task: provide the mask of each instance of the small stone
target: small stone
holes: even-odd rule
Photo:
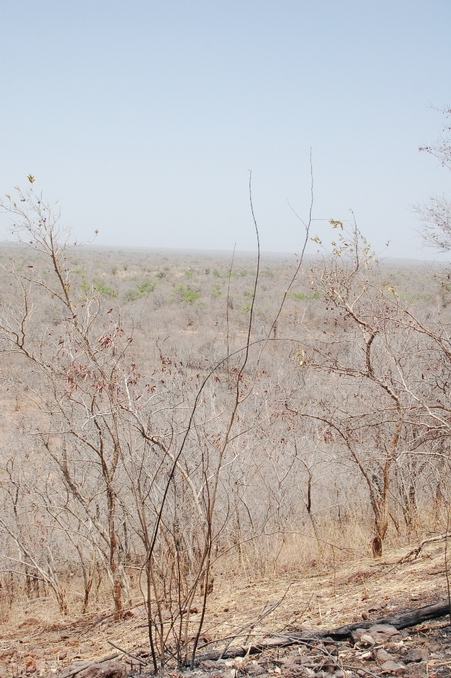
[[[361,637],[364,633],[368,633],[366,629],[360,629],[360,628],[353,631],[352,630],[351,636],[354,643],[359,642]]]
[[[220,660],[209,660],[207,659],[200,662],[199,665],[202,669],[211,670],[215,670],[219,668],[223,668],[228,665],[232,667],[232,660],[230,660],[229,664],[226,664],[226,660],[218,659]]]
[[[405,672],[406,671],[406,667],[401,663],[396,662],[392,660],[390,660],[383,663],[380,668],[384,671],[395,674],[401,674]]]
[[[125,678],[127,674],[127,665],[116,662],[106,662],[104,663],[96,663],[83,670],[78,673],[78,678]]]
[[[374,640],[373,636],[368,633],[364,633],[360,638],[360,643],[365,646],[370,646],[375,644],[375,640]]]
[[[255,661],[252,661],[247,664],[245,671],[248,675],[254,676],[258,676],[263,674],[267,671]]]
[[[380,663],[382,663],[388,661],[393,661],[394,657],[387,652],[384,648],[380,648],[376,650],[375,655],[376,660]]]
[[[374,639],[376,643],[382,643],[394,640],[393,636],[400,636],[400,632],[394,626],[386,624],[376,624],[370,628],[369,632]]]
[[[403,656],[403,661],[407,663],[412,663],[416,662],[427,661],[428,657],[428,653],[425,649],[419,648],[411,649],[407,654]]]

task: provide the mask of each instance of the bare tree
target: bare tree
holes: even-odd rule
[[[16,198],[9,198],[1,205],[14,220],[13,229],[27,248],[27,266],[15,267],[11,272],[20,296],[20,306],[5,305],[0,323],[2,350],[9,355],[16,385],[21,388],[29,403],[28,436],[57,473],[57,478],[69,493],[71,504],[63,508],[82,517],[82,522],[91,525],[90,533],[96,535],[96,547],[101,555],[110,578],[116,614],[120,615],[123,608],[124,573],[121,561],[117,517],[117,500],[121,479],[121,401],[134,378],[134,367],[125,357],[133,337],[124,328],[119,314],[108,312],[93,291],[74,284],[67,259],[68,233],[59,225],[59,213],[33,190],[34,177],[28,177],[31,185],[27,193],[18,189]]]
[[[324,424],[320,433],[328,444],[345,451],[354,464],[367,488],[373,520],[372,548],[374,556],[380,556],[390,520],[395,468],[405,448],[408,422],[412,423],[413,400],[404,383],[419,367],[412,359],[412,331],[399,331],[403,313],[395,289],[385,281],[378,267],[378,263],[368,243],[355,225],[347,231],[342,222],[331,222],[338,231],[338,238],[333,244],[333,253],[312,271],[312,285],[325,297],[327,332],[312,332],[313,336],[302,347],[301,369],[316,373],[316,396],[307,404],[288,402],[287,408]]]
[[[20,400],[27,402],[27,415],[23,418],[24,438],[32,443],[33,457],[28,461],[36,476],[36,484],[31,487],[34,499],[61,539],[59,545],[78,560],[84,587],[84,610],[88,603],[95,563],[100,562],[110,582],[116,618],[121,618],[128,589],[127,565],[141,566],[141,587],[147,609],[149,640],[155,671],[172,656],[180,664],[194,661],[212,583],[214,560],[227,548],[222,537],[229,531],[232,513],[229,486],[242,471],[230,472],[248,448],[243,442],[256,425],[248,420],[254,389],[265,370],[261,367],[287,296],[299,272],[308,235],[308,225],[302,253],[274,314],[256,331],[257,305],[260,276],[260,248],[245,307],[238,310],[242,334],[224,343],[227,347],[220,359],[214,353],[209,367],[199,370],[197,355],[186,361],[157,337],[145,350],[152,356],[142,361],[134,353],[134,327],[105,283],[91,284],[71,266],[69,235],[61,225],[58,211],[34,190],[34,178],[29,176],[29,189],[8,197],[1,205],[13,220],[13,229],[23,247],[16,252],[22,260],[8,263],[8,278],[15,291],[2,305],[0,317],[0,350],[8,362],[8,375]],[[30,544],[22,536],[17,522],[2,522],[3,529],[25,554],[31,554]],[[59,596],[57,570],[43,570],[39,560],[28,564],[44,578],[43,571],[56,575],[45,580]],[[196,595],[201,607],[199,621],[194,625],[190,617]],[[290,461],[278,486],[279,495],[294,466]],[[258,229],[253,210],[250,184],[251,210],[258,243]]]
[[[416,211],[422,223],[422,232],[425,243],[441,252],[446,252],[451,250],[451,204],[448,197],[442,196],[432,196],[425,204],[416,206]],[[420,150],[429,153],[439,160],[443,168],[451,169],[451,126],[447,123],[444,128],[444,135],[442,139],[436,143],[428,146],[420,147]],[[448,119],[451,114],[451,108],[446,108],[442,112]]]

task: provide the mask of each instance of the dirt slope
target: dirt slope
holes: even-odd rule
[[[224,577],[224,581],[215,580],[215,589],[209,599],[209,608],[203,636],[207,646],[198,655],[208,650],[224,648],[230,642],[223,639],[236,637],[236,645],[255,643],[275,633],[287,634],[313,628],[332,628],[363,619],[375,619],[447,599],[447,586],[443,544],[432,544],[423,551],[418,558],[405,563],[398,562],[407,551],[391,553],[380,561],[361,560],[326,573],[298,573],[252,582]],[[52,610],[51,601],[35,599],[21,609],[11,610],[0,623],[0,677],[27,675],[49,675],[61,672],[78,661],[94,661],[118,653],[117,661],[125,658],[113,648],[110,642],[128,652],[145,656],[147,649],[144,609],[139,600],[124,620],[115,623],[109,610],[61,619]],[[198,669],[199,673],[230,678],[239,674],[299,676],[328,675],[344,676],[394,674],[409,676],[451,676],[451,635],[446,617],[403,632],[390,642],[373,643],[362,641],[341,643],[325,649],[325,644],[269,650],[261,655],[225,662],[204,662]],[[376,653],[382,648],[397,665],[383,669],[385,655]],[[406,661],[410,654],[417,650],[416,661]]]

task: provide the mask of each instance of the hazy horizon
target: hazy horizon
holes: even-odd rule
[[[86,243],[69,243],[69,249],[78,249],[84,252],[122,253],[128,251],[133,254],[147,253],[169,255],[177,255],[214,257],[232,260],[232,258],[256,258],[258,250],[239,250],[161,247],[156,247],[129,245],[119,245],[113,246],[94,242]],[[448,265],[449,261],[444,259],[439,260],[403,257],[394,257],[382,254],[381,256],[376,255],[377,261],[382,264],[386,263],[393,264],[411,266],[431,265],[444,266]],[[299,258],[299,252],[289,252],[260,250],[262,259],[268,258],[272,259]],[[27,243],[12,239],[0,241],[0,247],[21,247],[25,249],[28,247]],[[304,256],[306,260],[319,260],[323,257],[329,256],[329,252],[306,252]]]
[[[312,3],[295,0],[231,0],[226,3],[174,0],[162,2],[103,0],[77,4],[20,0],[2,5],[2,78],[0,194],[10,193],[16,184],[25,189],[30,172],[50,201],[59,201],[63,219],[78,241],[89,240],[98,229],[98,244],[117,247],[127,246],[227,250],[253,250],[255,240],[247,183],[252,169],[253,201],[263,251],[299,252],[305,229],[296,215],[307,221],[311,197],[310,148],[314,180],[313,235],[329,239],[329,218],[351,222],[354,218],[377,252],[390,256],[433,261],[447,258],[422,245],[414,206],[434,194],[448,194],[449,174],[436,159],[417,150],[440,139],[446,120],[440,110],[450,105],[449,87],[451,5],[446,0],[363,3],[353,0]],[[6,234],[8,219],[0,216],[0,239]]]

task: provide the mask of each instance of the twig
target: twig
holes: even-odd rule
[[[123,649],[111,641],[107,641],[111,646],[118,650],[122,653],[128,656],[137,662],[144,666],[148,666],[148,662],[147,662]]]
[[[267,601],[264,606],[262,611],[255,621],[249,623],[237,630],[231,638],[224,648],[223,653],[226,653],[231,644],[238,636],[243,635],[243,632],[248,628],[250,633],[257,624],[279,607],[285,598],[288,592],[292,585],[291,582],[283,595],[281,599],[278,600],[271,604]],[[245,640],[247,641],[250,635],[249,632]]]

